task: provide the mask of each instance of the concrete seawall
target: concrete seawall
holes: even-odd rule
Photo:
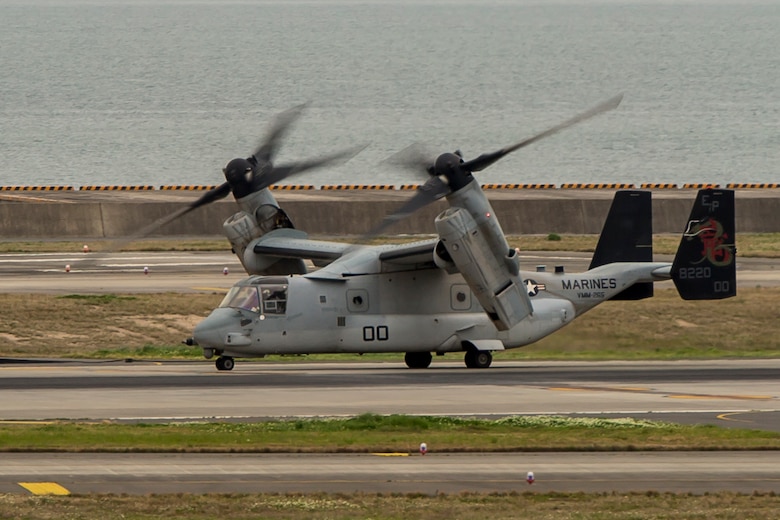
[[[109,198],[83,193],[76,196],[26,199],[0,200],[0,240],[116,238],[131,236],[147,225],[183,207],[201,194],[180,194],[177,199],[167,199],[160,195],[133,196],[128,194]],[[512,192],[488,193],[494,209],[506,234],[596,234],[600,232],[614,192],[605,190],[597,192]],[[315,235],[359,235],[364,233],[399,206],[412,193],[372,194],[339,193],[276,194],[279,203],[287,212],[297,227]],[[737,232],[780,232],[780,190],[767,190],[762,192],[737,192]],[[199,209],[160,229],[155,236],[222,236],[222,222],[237,210],[234,201],[226,200]],[[684,228],[695,197],[695,190],[653,194],[654,233],[680,233]],[[389,228],[387,233],[434,234],[433,219],[446,205],[442,201]]]

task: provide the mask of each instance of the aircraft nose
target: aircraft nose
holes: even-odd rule
[[[196,325],[193,331],[193,337],[198,345],[206,347],[224,348],[226,341],[227,334],[230,332],[236,332],[240,331],[241,314],[234,309],[226,308],[218,308],[213,310],[209,316]]]

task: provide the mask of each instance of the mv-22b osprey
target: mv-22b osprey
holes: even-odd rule
[[[428,368],[434,354],[462,352],[468,368],[488,368],[494,352],[525,346],[551,334],[604,301],[650,298],[655,281],[672,279],[683,299],[722,299],[736,294],[733,191],[704,189],[697,196],[673,263],[653,262],[650,191],[617,191],[588,271],[573,273],[521,270],[517,251],[508,245],[496,215],[472,172],[480,171],[506,155],[573,124],[618,106],[621,95],[542,133],[510,146],[465,162],[459,153],[444,153],[433,161],[421,161],[421,155],[409,153],[395,161],[427,171],[429,178],[403,206],[374,229],[374,234],[418,209],[444,196],[450,206],[435,218],[436,239],[405,244],[369,246],[312,240],[295,228],[267,188],[292,173],[349,157],[353,150],[294,167],[274,167],[270,161],[279,138],[300,111],[299,107],[280,116],[266,141],[250,159],[233,159],[224,170],[227,183],[193,203],[193,208],[232,192],[241,210],[224,223],[225,232],[249,276],[235,284],[217,308],[197,326],[187,343],[200,345],[207,360],[215,356],[218,370],[232,370],[235,358],[276,354],[404,352],[408,368]],[[304,260],[310,260],[318,269],[308,272]]]

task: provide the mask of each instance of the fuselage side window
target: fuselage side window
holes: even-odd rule
[[[287,285],[264,285],[260,288],[262,297],[263,311],[264,314],[285,314],[286,310],[287,294]]]

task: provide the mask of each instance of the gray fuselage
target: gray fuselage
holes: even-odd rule
[[[196,327],[193,336],[209,358],[215,353],[237,358],[273,354],[400,352],[452,352],[466,350],[466,345],[481,350],[499,350],[524,346],[551,334],[594,306],[610,298],[635,282],[665,278],[652,275],[669,264],[647,263],[643,264],[610,264],[582,273],[520,272],[533,306],[533,313],[508,331],[498,331],[459,274],[448,274],[439,268],[353,276],[340,281],[325,280],[300,276],[253,276],[240,281],[212,314]]]

